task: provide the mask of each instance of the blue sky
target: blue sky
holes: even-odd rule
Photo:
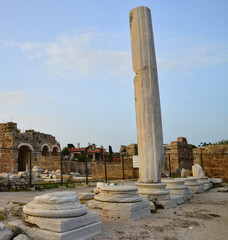
[[[114,150],[118,151],[121,144],[126,145],[137,142],[133,81],[134,75],[131,64],[131,52],[129,22],[128,16],[131,9],[138,6],[146,6],[151,9],[159,78],[163,127],[164,143],[170,143],[180,136],[187,137],[189,143],[197,145],[202,141],[213,142],[228,138],[228,78],[228,0],[194,0],[190,1],[176,0],[147,0],[142,1],[130,0],[87,0],[79,1],[69,0],[65,1],[55,0],[23,1],[9,0],[0,2],[0,82],[0,122],[14,121],[18,123],[18,127],[22,129],[31,129],[54,135],[63,147],[68,143],[86,145],[90,142],[105,146],[112,145]]]

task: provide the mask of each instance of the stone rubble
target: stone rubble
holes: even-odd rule
[[[12,236],[13,238],[13,233],[10,229],[9,227],[4,224],[0,222],[0,240],[11,240]]]

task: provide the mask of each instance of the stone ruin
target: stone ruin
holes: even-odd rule
[[[99,221],[97,212],[88,212],[86,206],[80,204],[79,199],[76,192],[56,192],[54,193],[44,194],[44,195],[35,197],[33,201],[24,206],[23,210],[24,214],[24,221],[19,220],[9,223],[10,228],[15,232],[20,233],[25,233],[30,239],[43,240],[61,240],[78,239],[78,240],[90,238],[98,234],[102,231],[102,223]]]
[[[53,158],[57,158],[59,161],[59,153],[61,150],[59,142],[56,141],[55,137],[49,134],[40,133],[33,130],[26,130],[25,132],[21,132],[17,127],[17,123],[9,122],[7,123],[0,123],[0,172],[13,173],[17,173],[21,171],[28,171],[29,167],[29,161],[31,150],[32,152],[31,158],[33,163],[40,160],[38,159],[46,159],[46,161]]]

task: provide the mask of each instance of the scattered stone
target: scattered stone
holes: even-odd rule
[[[223,179],[221,178],[209,178],[208,180],[213,184],[222,184],[223,183]]]
[[[10,229],[9,227],[2,223],[0,223],[0,240],[9,240],[13,237],[13,233]]]
[[[206,177],[205,176],[205,174],[202,168],[199,164],[194,164],[192,167],[192,169],[193,177],[202,178]]]
[[[16,237],[12,239],[14,240],[30,240],[27,236],[23,234],[20,234]]]
[[[79,196],[80,200],[90,200],[94,198],[95,194],[96,193],[79,193]]]
[[[228,187],[221,187],[223,188],[219,188],[218,191],[219,192],[228,192]]]
[[[32,171],[34,174],[36,178],[40,177],[41,173],[42,175],[44,171],[40,166],[34,166],[32,169]]]

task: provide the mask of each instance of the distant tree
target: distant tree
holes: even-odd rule
[[[77,145],[77,148],[80,148],[80,143],[78,141]]]
[[[199,146],[198,144],[198,147],[204,147],[212,145],[223,145],[228,144],[228,140],[220,140],[222,141],[211,143],[212,142],[207,143],[205,142],[201,142]]]
[[[85,162],[85,155],[84,154],[80,154],[82,155],[77,156],[78,161],[81,162]]]
[[[220,141],[215,143],[215,145],[224,145],[228,144],[228,139],[224,140],[224,139]]]
[[[112,161],[113,159],[113,151],[111,145],[109,145],[108,149],[109,147],[109,160]]]
[[[96,149],[96,146],[98,146],[94,143],[90,145],[93,147],[91,148]]]
[[[66,147],[70,148],[74,148],[76,147],[72,144],[70,143],[66,145],[68,146]]]
[[[62,150],[62,153],[64,156],[69,155],[68,147],[64,147]]]
[[[137,155],[138,155],[138,147],[136,143],[134,146],[134,154]]]

